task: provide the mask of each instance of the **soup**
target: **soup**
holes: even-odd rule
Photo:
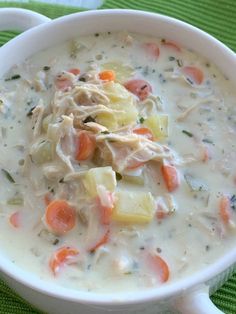
[[[1,125],[1,154],[0,158],[2,187],[0,191],[1,207],[0,225],[1,229],[0,246],[12,262],[44,279],[63,286],[85,291],[108,292],[139,290],[170,283],[208,266],[235,245],[236,168],[235,161],[236,110],[235,103],[236,95],[232,83],[209,61],[167,39],[156,39],[134,34],[108,32],[75,39],[37,54],[20,65],[16,65],[1,81],[0,93]]]

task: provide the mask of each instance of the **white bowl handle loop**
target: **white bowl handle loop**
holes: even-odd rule
[[[174,302],[174,307],[178,309],[182,314],[225,314],[217,308],[212,302],[209,297],[209,289],[206,285],[202,285],[195,290],[191,292],[188,292],[184,295]]]
[[[38,13],[29,10],[17,8],[1,8],[0,11],[0,30],[15,30],[24,31],[31,28],[46,22],[50,21],[51,20],[47,17]]]

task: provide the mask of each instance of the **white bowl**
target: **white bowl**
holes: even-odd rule
[[[1,76],[15,64],[21,62],[36,52],[79,35],[86,35],[98,32],[126,30],[132,32],[175,40],[185,47],[195,51],[218,65],[221,71],[233,81],[236,82],[236,56],[232,51],[213,37],[194,27],[172,18],[166,16],[138,11],[126,10],[113,10],[93,11],[74,14],[51,21],[46,17],[30,11],[18,9],[0,9],[0,29],[33,28],[23,33],[5,45],[0,50],[0,70]],[[187,314],[216,313],[222,313],[211,302],[209,298],[209,290],[213,291],[232,273],[236,258],[236,247],[220,258],[213,264],[179,281],[153,289],[138,292],[112,293],[100,294],[77,291],[68,289],[44,282],[35,275],[21,269],[9,262],[8,257],[0,253],[0,268],[3,276],[9,285],[32,304],[49,313],[61,314],[92,313],[99,314],[109,312],[113,312],[121,314],[127,313],[159,313],[171,308]]]

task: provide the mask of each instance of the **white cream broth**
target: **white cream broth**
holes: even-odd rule
[[[208,266],[236,245],[236,151],[235,147],[236,125],[236,92],[231,82],[210,62],[170,41],[123,33],[105,33],[79,38],[41,52],[12,69],[0,82],[1,125],[0,158],[1,176],[0,203],[0,247],[9,257],[10,261],[48,281],[79,290],[102,292],[131,291],[153,287],[175,281]],[[58,200],[67,204],[56,219],[61,220],[60,231],[51,226],[47,217],[50,205],[59,206]],[[42,143],[51,145],[45,153],[36,151]],[[99,177],[88,171],[94,168],[107,172]],[[134,88],[134,79],[144,80],[144,86],[139,85]],[[168,180],[162,172],[170,169],[172,175]],[[100,75],[103,70],[114,70],[105,74],[105,79]],[[83,147],[82,133],[88,136]],[[80,69],[76,72],[69,73],[71,69]],[[95,187],[91,186],[91,181],[95,180]],[[138,132],[146,133],[147,138]]]

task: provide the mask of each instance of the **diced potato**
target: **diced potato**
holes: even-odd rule
[[[86,189],[91,197],[95,197],[98,193],[97,192],[97,186],[99,185],[103,185],[108,191],[112,192],[115,190],[116,184],[116,177],[115,173],[110,166],[106,167],[103,167],[93,168],[88,171],[85,176],[83,180],[84,185]]]
[[[108,62],[101,65],[102,69],[107,70],[113,70],[115,73],[117,82],[123,83],[133,76],[134,72],[134,70],[131,66],[127,65],[125,65],[122,63],[114,61],[115,62]]]
[[[144,125],[146,126],[152,131],[153,135],[156,140],[168,137],[168,115],[161,114],[163,115],[153,115],[144,120]]]
[[[106,95],[109,98],[110,102],[107,106],[114,111],[111,113],[107,112],[101,113],[96,115],[96,121],[100,124],[106,127],[109,131],[113,131],[120,127],[136,123],[138,117],[138,113],[133,96],[121,85],[119,83],[109,82],[105,83],[103,87]]]
[[[130,93],[124,86],[118,83],[116,83],[112,81],[111,81],[104,84],[103,83],[103,88],[106,95],[109,99],[111,103],[115,103],[126,102],[131,102],[132,97]]]
[[[125,223],[145,223],[149,222],[153,219],[155,207],[155,203],[151,193],[149,192],[138,192],[124,191],[120,191],[116,193],[116,199],[115,206],[113,210],[113,214],[112,216],[113,220]]]
[[[130,103],[109,105],[111,108],[114,109],[122,111],[118,113],[115,113],[116,121],[117,119],[118,124],[120,127],[136,123],[136,122],[138,118],[138,112],[135,106],[131,101]]]
[[[96,122],[104,126],[110,131],[116,130],[118,126],[117,119],[116,121],[116,116],[114,114],[103,112],[105,113],[100,113],[96,115]]]
[[[47,140],[46,140],[41,141],[41,142],[33,144],[30,150],[30,154],[33,162],[38,165],[40,165],[49,162],[53,160],[54,151],[52,142]]]

